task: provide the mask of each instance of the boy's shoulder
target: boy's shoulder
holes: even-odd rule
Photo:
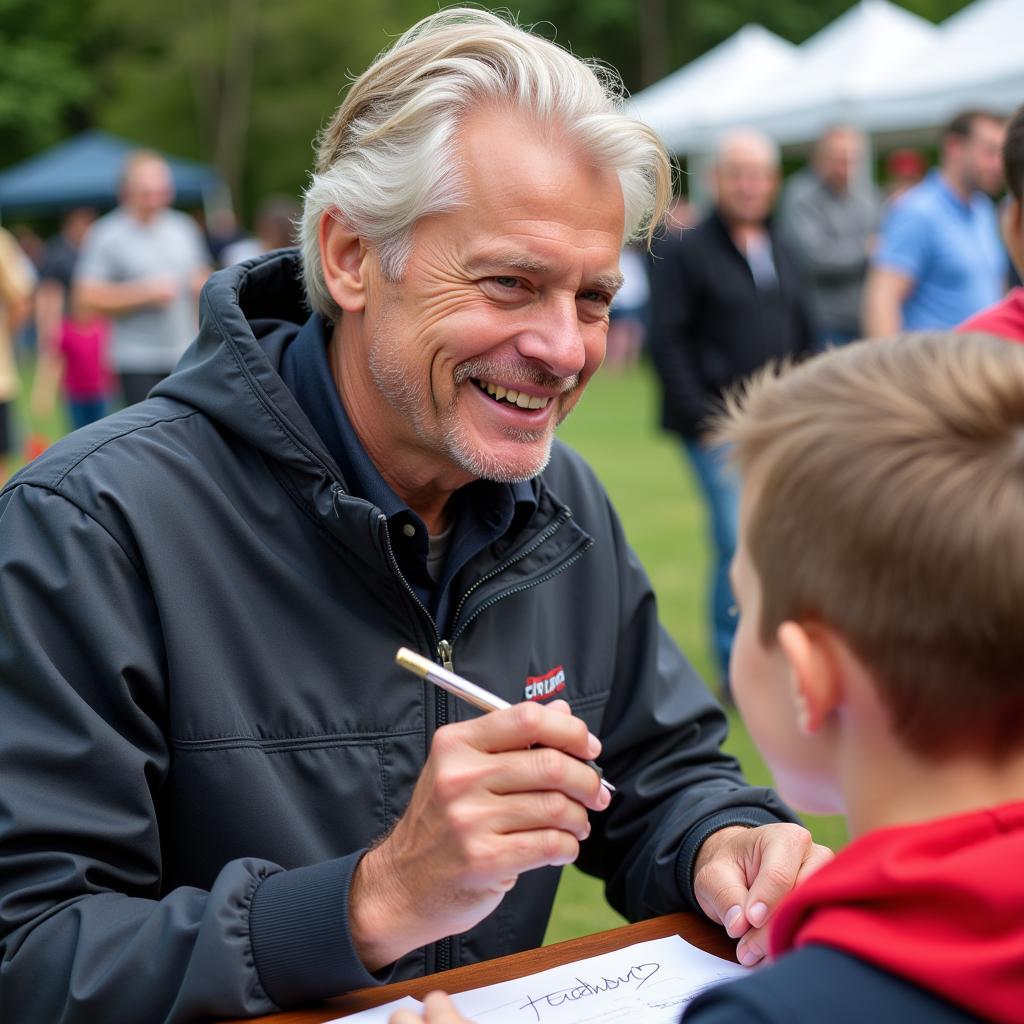
[[[778,962],[731,983],[711,989],[691,1004],[682,1024],[819,1024],[822,1020],[834,1024],[904,1024],[915,1021],[927,1021],[931,1024],[966,1024],[980,1019],[915,984],[841,951],[821,945],[808,945],[781,958]]]

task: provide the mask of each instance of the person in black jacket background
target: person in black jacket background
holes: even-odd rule
[[[710,601],[713,647],[724,690],[728,695],[728,665],[736,621],[727,570],[737,543],[738,484],[726,464],[726,452],[708,441],[708,418],[720,408],[722,393],[768,362],[813,352],[814,340],[798,270],[773,229],[770,219],[779,184],[778,148],[764,135],[746,128],[724,136],[717,148],[713,170],[715,208],[695,228],[665,235],[655,246],[652,261],[652,316],[650,351],[662,391],[661,426],[679,436],[707,501],[714,551]]]

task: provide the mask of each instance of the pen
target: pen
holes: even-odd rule
[[[427,658],[402,646],[396,653],[396,662],[405,669],[484,711],[502,710],[511,707],[510,703],[472,682],[436,664]],[[615,786],[604,778],[603,771],[595,761],[586,758],[585,763],[598,774],[602,786],[610,792],[615,792]]]

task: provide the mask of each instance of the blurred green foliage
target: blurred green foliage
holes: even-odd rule
[[[438,7],[434,0],[348,0],[178,0],[0,0],[0,138],[0,166],[7,166],[83,128],[100,127],[165,151],[214,163],[232,185],[238,207],[247,212],[269,192],[299,193],[312,161],[311,140],[336,106],[344,86],[399,32]],[[709,49],[751,20],[799,43],[847,9],[853,0],[777,0],[768,6],[757,0],[587,0],[522,0],[514,9],[521,23],[539,25],[539,30],[585,57],[596,57],[618,68],[628,89],[635,91]],[[966,0],[904,0],[905,6],[936,22],[965,5]]]

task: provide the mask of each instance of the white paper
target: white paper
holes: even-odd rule
[[[628,1020],[630,1024],[677,1024],[684,1007],[705,989],[748,973],[742,966],[706,953],[675,935],[638,944],[520,978],[453,995],[452,999],[464,1017],[479,1024],[607,1024]],[[422,1011],[422,1003],[408,997],[343,1019],[348,1024],[385,1024],[394,1010],[405,1007]],[[438,987],[443,989],[443,978],[438,978]]]
[[[744,968],[702,951],[675,935],[645,942],[522,978],[455,995],[451,998],[465,1017],[480,1024],[592,1024],[628,1020],[633,1024],[642,1019],[646,1024],[677,1024],[684,1007],[704,989],[747,973]]]

